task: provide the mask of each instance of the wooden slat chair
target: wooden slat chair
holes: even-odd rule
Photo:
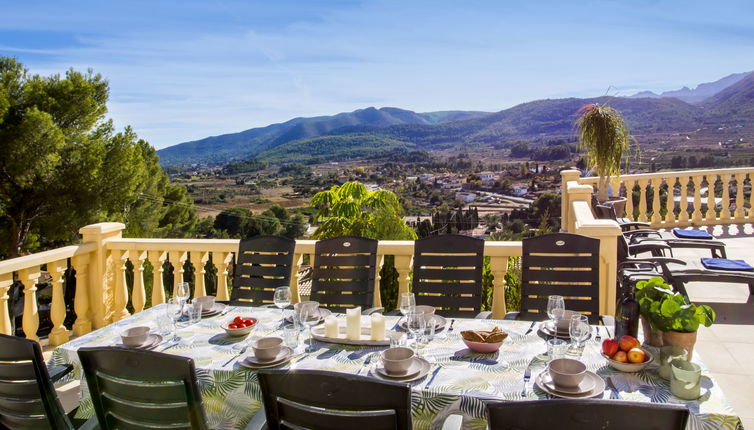
[[[348,308],[361,306],[363,315],[382,310],[382,308],[373,308],[377,266],[377,252],[378,240],[354,236],[342,236],[318,241],[315,245],[315,253],[312,265],[312,279],[310,300],[319,302],[321,306],[335,312],[344,312]]]
[[[655,430],[684,430],[689,417],[689,410],[683,405],[648,403],[594,399],[559,399],[555,400],[543,400],[487,403],[488,422],[490,430],[547,429],[560,428],[564,429],[597,430],[607,429],[616,430],[632,430],[636,429]]]
[[[484,240],[462,235],[447,234],[447,235],[431,236],[415,241],[414,250],[412,291],[415,295],[417,305],[428,305],[437,308],[436,313],[443,316],[474,318],[480,315],[482,300],[482,273],[484,261]]]
[[[105,430],[128,428],[157,428],[209,430],[196,377],[194,362],[190,358],[124,347],[93,347],[79,349],[78,353],[95,410],[99,427]]]
[[[600,302],[599,285],[599,259],[600,243],[599,239],[568,233],[555,233],[524,239],[521,262],[522,272],[521,299],[521,309],[519,313],[511,313],[505,317],[526,320],[547,320],[547,304],[549,295],[560,295],[564,297],[566,309],[576,311],[588,316],[590,324],[597,324],[599,320],[599,306]]]
[[[39,344],[32,340],[0,334],[0,428],[19,429],[74,429],[73,424],[66,414],[59,400],[53,384],[72,370],[70,365],[54,367],[48,370]]]
[[[285,237],[264,235],[241,240],[236,257],[230,302],[234,306],[257,306],[272,305],[275,287],[289,286],[293,264],[295,241]]]
[[[332,372],[312,370],[259,370],[258,377],[262,392],[267,429],[274,430],[285,428],[343,430],[359,429],[382,430],[408,430],[412,428],[411,405],[411,390],[408,384],[403,383],[380,381],[374,378]],[[256,416],[253,421],[260,422]]]

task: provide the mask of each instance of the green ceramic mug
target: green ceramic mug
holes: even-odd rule
[[[700,366],[682,359],[676,359],[671,362],[671,374],[670,385],[671,393],[677,398],[685,400],[693,400],[700,397],[700,390],[701,370]]]

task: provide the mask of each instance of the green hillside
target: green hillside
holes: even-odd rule
[[[390,152],[396,149],[413,149],[413,144],[371,134],[348,134],[350,135],[329,136],[288,142],[257,155],[258,160],[275,164],[302,163],[317,163],[327,161],[341,161],[376,156]]]

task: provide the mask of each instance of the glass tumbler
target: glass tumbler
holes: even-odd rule
[[[295,324],[289,324],[284,326],[282,332],[285,345],[293,349],[294,349],[298,346],[299,340],[300,331],[299,327]]]

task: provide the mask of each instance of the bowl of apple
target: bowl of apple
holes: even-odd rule
[[[257,318],[248,317],[244,317],[238,316],[224,323],[221,326],[229,336],[234,337],[241,336],[245,336],[249,334],[255,326],[257,322]]]
[[[602,344],[602,354],[606,359],[611,367],[617,370],[631,373],[640,371],[647,367],[653,360],[652,354],[648,351],[642,348],[639,341],[635,337],[629,336],[622,336],[619,340],[611,339],[605,339]]]

